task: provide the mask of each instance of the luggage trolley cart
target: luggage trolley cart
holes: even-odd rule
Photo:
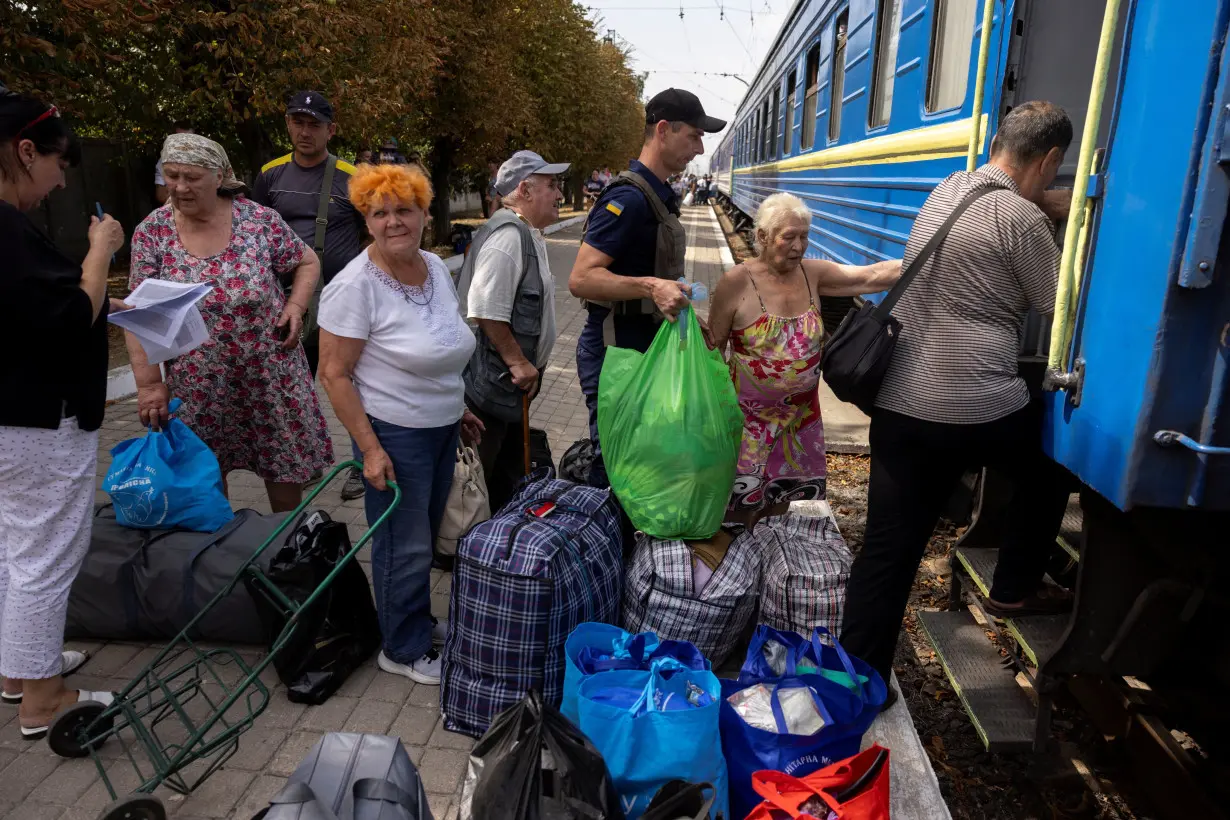
[[[232,579],[154,659],[107,705],[97,702],[79,702],[60,714],[49,728],[48,743],[59,756],[75,758],[91,756],[113,801],[101,814],[98,820],[166,820],[165,807],[151,792],[162,784],[186,796],[226,763],[238,748],[239,736],[250,727],[269,703],[269,689],[259,676],[291,638],[300,622],[299,614],[313,605],[398,506],[402,491],[391,481],[394,497],[391,505],[335,566],[321,584],[300,604],[289,599],[262,571],[255,560],[276,541],[338,474],[360,464],[352,460],[338,465],[249,558]],[[234,649],[202,648],[188,636],[198,621],[243,581],[249,581],[285,614],[286,624],[263,658],[251,667]],[[120,799],[106,768],[112,761],[101,758],[100,747],[114,737],[138,776],[132,793]],[[201,763],[190,775],[184,770]]]

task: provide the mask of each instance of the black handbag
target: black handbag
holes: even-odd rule
[[[891,315],[892,310],[922,266],[944,240],[961,214],[978,198],[1003,187],[995,185],[981,187],[969,192],[958,204],[945,221],[927,242],[880,304],[866,303],[859,308],[851,309],[830,338],[822,354],[821,367],[824,379],[839,400],[855,404],[864,414],[870,415],[892,357],[901,329],[900,322]]]

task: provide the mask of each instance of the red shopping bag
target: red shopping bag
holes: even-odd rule
[[[775,771],[759,771],[752,778],[753,788],[766,800],[748,815],[746,820],[826,820],[831,810],[839,820],[890,820],[889,749],[874,745],[856,755],[800,778]]]

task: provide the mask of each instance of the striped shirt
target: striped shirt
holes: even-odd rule
[[[969,424],[993,421],[1025,407],[1030,400],[1026,384],[1018,374],[1018,355],[1026,314],[1030,306],[1045,314],[1053,312],[1060,253],[1054,238],[1054,226],[1037,205],[1021,197],[1013,179],[997,166],[985,165],[972,173],[956,172],[943,181],[926,200],[913,226],[903,258],[906,267],[968,192],[992,183],[1008,189],[984,195],[970,205],[913,281],[892,312],[903,325],[891,363],[876,401],[876,406],[930,422]]]

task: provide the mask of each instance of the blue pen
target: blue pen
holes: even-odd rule
[[[100,222],[104,219],[105,214],[100,202],[96,201],[95,205],[96,209],[96,215]],[[111,258],[111,263],[114,264],[115,262],[115,254],[113,254]]]

